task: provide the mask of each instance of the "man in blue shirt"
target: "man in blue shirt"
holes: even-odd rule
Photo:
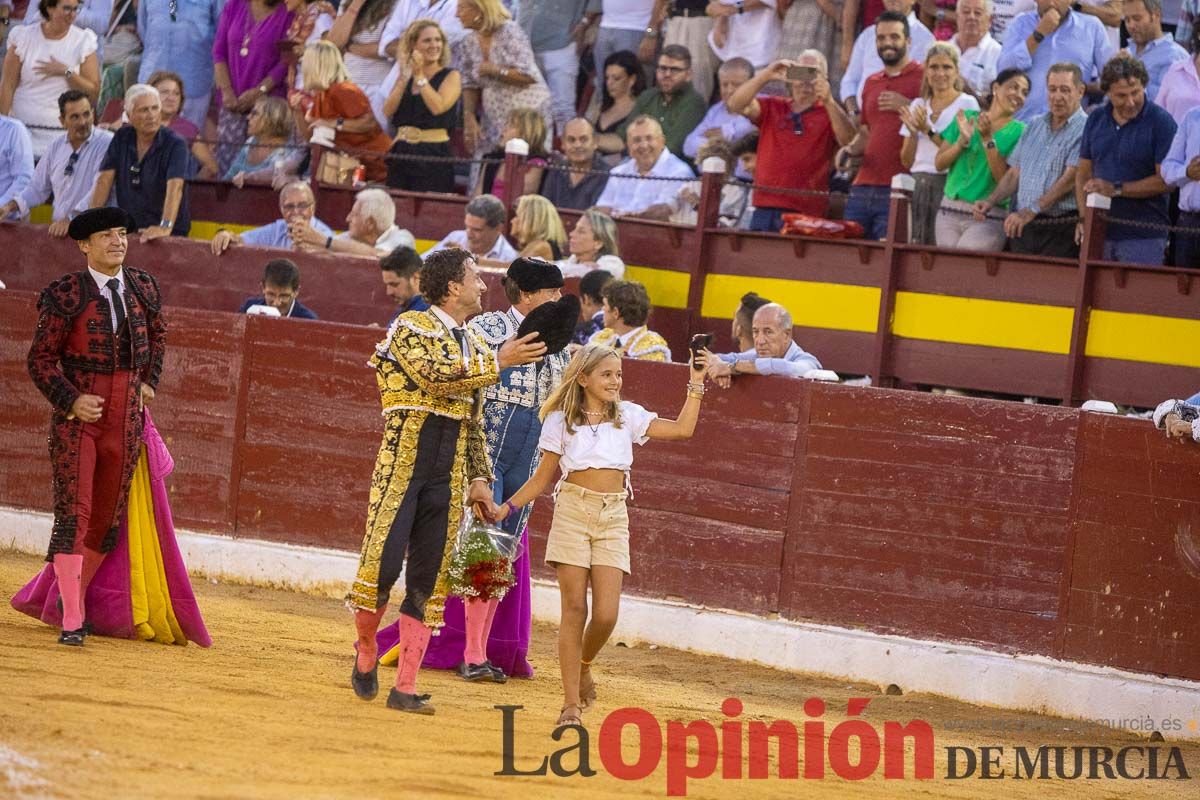
[[[804,351],[793,339],[793,325],[790,313],[779,303],[767,303],[759,308],[754,314],[752,325],[754,349],[739,353],[720,354],[714,359],[709,360],[708,377],[723,388],[727,388],[733,376],[750,374],[765,375],[778,375],[800,378],[811,370],[823,368],[815,356]]]
[[[190,226],[186,181],[190,168],[190,154],[186,142],[162,123],[160,98],[156,89],[145,84],[134,84],[125,93],[125,110],[130,122],[114,134],[100,167],[90,204],[93,208],[106,205],[111,193],[115,191],[115,204],[131,215],[140,229],[142,242],[169,235],[187,236]]]
[[[289,259],[281,258],[269,261],[265,266],[262,282],[262,296],[248,298],[239,309],[239,313],[246,313],[254,306],[268,306],[278,311],[281,317],[316,320],[317,315],[298,301],[300,286],[300,272],[297,265]]]
[[[1181,227],[1200,228],[1200,106],[1187,113],[1178,129],[1168,154],[1162,163],[1162,177],[1168,185],[1180,189],[1179,203],[1180,215],[1178,223]],[[1180,233],[1176,235],[1174,266],[1200,268],[1200,235]]]
[[[1027,122],[1048,111],[1046,81],[1050,67],[1057,62],[1075,63],[1080,66],[1085,79],[1089,84],[1095,81],[1104,65],[1114,53],[1104,25],[1096,17],[1073,12],[1070,0],[1037,0],[1037,10],[1016,16],[1005,31],[1004,43],[997,67],[998,72],[1010,68],[1018,68],[1025,72],[1030,82],[1030,92],[1023,107],[1016,115],[1017,120]]]
[[[32,181],[34,169],[32,141],[29,133],[22,121],[0,114],[0,206],[5,206],[19,196]]]
[[[395,320],[400,314],[410,311],[425,311],[431,306],[420,293],[419,284],[419,273],[423,263],[416,250],[401,244],[380,259],[380,264],[385,293],[398,305],[390,321]]]
[[[145,83],[155,71],[166,70],[178,73],[183,80],[186,93],[181,115],[202,129],[211,97],[214,71],[212,50],[219,17],[226,0],[140,0],[137,4],[137,31],[143,45],[138,80]]]
[[[1103,260],[1161,266],[1167,239],[1167,232],[1123,224],[1113,220],[1122,220],[1169,225],[1168,204],[1169,187],[1162,177],[1161,169],[1178,127],[1169,114],[1145,96],[1148,75],[1145,66],[1127,53],[1121,53],[1105,64],[1101,77],[1101,85],[1107,96],[1106,102],[1089,116],[1084,128],[1076,177],[1076,198],[1079,209],[1086,208],[1086,195],[1096,193],[1112,198]],[[1077,225],[1076,239],[1081,241],[1083,225]]]
[[[1145,65],[1149,76],[1146,93],[1149,98],[1156,99],[1165,72],[1173,63],[1191,58],[1186,50],[1174,41],[1173,37],[1164,34],[1162,26],[1162,0],[1125,0],[1123,8],[1124,23],[1129,35],[1129,52]]]
[[[312,250],[318,251],[322,248],[294,242],[291,231],[305,227],[310,227],[324,238],[324,249],[330,249],[334,232],[324,223],[315,217],[315,197],[308,183],[304,181],[295,181],[284,186],[280,193],[280,206],[281,218],[272,223],[249,230],[239,234],[225,229],[218,230],[211,242],[211,248],[214,255],[220,255],[232,244],[283,249]]]

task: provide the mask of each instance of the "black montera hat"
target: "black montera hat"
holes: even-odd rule
[[[507,272],[508,280],[514,282],[521,291],[528,292],[533,292],[549,288],[560,288],[564,286],[564,279],[560,268],[554,263],[535,258],[517,258],[510,265]]]
[[[546,356],[560,352],[570,343],[579,319],[580,309],[580,301],[576,295],[564,295],[560,300],[545,303],[532,310],[521,323],[517,335],[518,339],[537,330],[539,334],[539,340],[547,346]]]
[[[72,220],[68,229],[68,236],[73,239],[79,241],[87,240],[92,234],[118,227],[124,227],[130,234],[136,230],[136,222],[127,212],[120,208],[107,206],[90,209],[81,213]]]

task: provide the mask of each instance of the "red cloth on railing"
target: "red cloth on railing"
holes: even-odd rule
[[[782,214],[784,224],[780,232],[785,235],[802,235],[820,238],[837,239],[864,238],[864,229],[859,223],[851,221],[831,220],[804,214],[794,213]]]

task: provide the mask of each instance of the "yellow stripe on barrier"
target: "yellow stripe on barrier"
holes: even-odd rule
[[[1190,367],[1200,367],[1200,320],[1175,318],[1153,315],[1101,310],[1093,310],[1090,317],[1085,355],[1089,357],[1105,358]]]
[[[690,278],[689,273],[663,269],[627,265],[625,274],[626,278],[641,282],[645,287],[653,306],[678,309],[687,309]]]
[[[1074,309],[1066,307],[907,292],[897,292],[892,329],[895,335],[915,339],[1062,354],[1068,354]]]
[[[709,274],[706,278],[701,314],[705,317],[731,319],[740,302],[741,297],[748,291],[754,291],[788,308],[798,326],[871,333],[876,331],[881,290],[876,287],[785,279]]]

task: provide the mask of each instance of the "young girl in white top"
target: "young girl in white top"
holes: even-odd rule
[[[555,567],[561,596],[561,617],[558,646],[565,703],[556,724],[581,724],[581,712],[593,703],[597,694],[589,667],[610,636],[617,619],[623,577],[630,572],[628,516],[625,503],[635,443],[640,445],[651,439],[681,441],[693,436],[704,391],[705,358],[702,353],[691,367],[686,400],[677,420],[664,419],[636,404],[620,400],[622,357],[613,347],[590,343],[574,354],[561,383],[541,407],[540,465],[520,490],[494,513],[501,520],[541,495],[562,471],[555,493],[555,508],[544,560]],[[592,614],[588,621],[587,589],[592,583]]]

